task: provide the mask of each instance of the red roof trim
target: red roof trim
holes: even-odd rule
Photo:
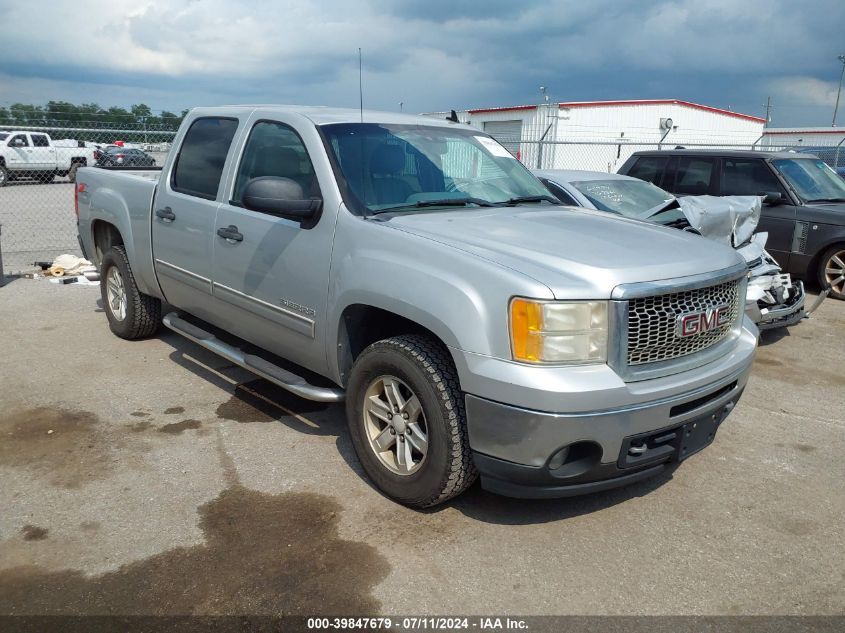
[[[766,123],[764,118],[754,116],[677,99],[652,99],[648,100],[597,101],[565,102],[557,104],[561,108],[593,107],[604,106],[651,105],[671,104],[683,106],[751,121]],[[537,109],[538,105],[522,105],[520,106],[485,108],[468,110],[468,114],[479,114],[500,112],[533,110]]]
[[[789,131],[764,131],[763,136],[776,135],[808,135],[831,134],[845,136],[845,128],[839,129],[817,130],[808,129]]]
[[[699,104],[682,100],[670,99],[655,99],[651,100],[598,101],[576,102],[566,102],[558,104],[561,108],[588,107],[618,105],[646,105],[673,104],[725,115],[756,122],[765,123],[765,119],[763,118]]]
[[[490,108],[474,109],[467,110],[468,113],[473,114],[477,114],[497,112],[508,111],[512,111],[533,110],[538,107],[535,105],[520,105],[522,106],[499,107]]]

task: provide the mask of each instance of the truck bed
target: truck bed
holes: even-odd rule
[[[160,175],[161,169],[137,170],[117,170],[88,167],[80,170],[77,177],[78,189],[79,233],[83,249],[88,257],[99,266],[99,257],[94,247],[94,232],[97,220],[103,220],[117,227],[123,237],[126,252],[133,264],[133,271],[140,289],[148,293],[157,286],[154,272],[151,239],[151,220],[152,204]]]

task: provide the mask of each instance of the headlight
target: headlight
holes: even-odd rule
[[[510,330],[512,350],[514,360],[533,363],[604,363],[607,356],[607,301],[550,302],[513,298],[510,307]]]

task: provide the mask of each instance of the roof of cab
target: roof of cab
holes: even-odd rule
[[[701,149],[689,149],[680,148],[669,150],[647,150],[634,152],[632,156],[647,156],[662,155],[671,156],[675,155],[686,156],[691,155],[721,157],[738,158],[761,158],[765,159],[788,158],[806,158],[811,157],[816,158],[812,154],[808,154],[794,151],[739,150]]]
[[[639,180],[632,177],[619,174],[598,171],[580,170],[551,169],[543,170],[531,169],[532,173],[537,176],[548,180],[560,182],[580,182],[610,180]]]
[[[467,129],[471,129],[467,125],[436,118],[425,116],[373,110],[361,110],[353,108],[341,108],[314,106],[267,104],[248,104],[227,106],[199,107],[192,109],[191,113],[201,116],[215,115],[220,116],[229,116],[247,114],[254,112],[259,112],[268,116],[288,114],[297,114],[308,118],[316,125],[323,125],[335,123],[375,123],[423,125],[449,127],[458,126]]]

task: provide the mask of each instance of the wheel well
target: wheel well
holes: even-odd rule
[[[71,160],[71,165],[76,164],[83,165],[81,166],[86,166],[87,164],[87,158],[83,157],[72,157]]]
[[[104,256],[113,245],[123,245],[124,241],[122,236],[118,229],[112,224],[101,220],[95,221],[92,228],[94,241],[96,264],[99,265],[102,261]]]
[[[441,339],[430,330],[407,318],[386,310],[363,304],[354,304],[346,308],[341,316],[338,337],[338,363],[341,381],[345,385],[349,376],[349,371],[356,358],[371,344],[380,340],[403,334],[420,334],[429,336],[442,343]]]

